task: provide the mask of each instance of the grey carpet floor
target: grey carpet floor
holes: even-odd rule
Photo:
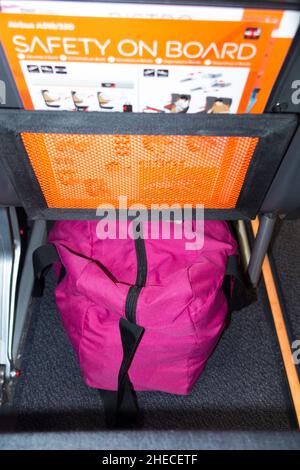
[[[294,418],[281,358],[264,290],[260,288],[259,299],[256,303],[240,312],[234,314],[230,327],[226,330],[204,373],[188,397],[181,397],[155,392],[139,393],[139,402],[145,416],[145,429],[176,430],[271,430],[276,431],[293,429]],[[75,356],[62,325],[54,300],[54,278],[50,273],[47,278],[46,287],[43,297],[35,301],[29,330],[22,362],[22,375],[17,384],[12,410],[16,419],[15,429],[19,431],[94,431],[104,428],[102,404],[97,391],[90,389],[85,385]],[[273,252],[281,282],[285,287],[284,294],[294,333],[299,338],[300,322],[299,311],[300,281],[299,277],[300,265],[299,248],[300,222],[291,222],[282,223],[273,247]]]
[[[291,341],[300,340],[300,220],[288,220],[278,224],[272,247],[272,256],[275,265],[274,268],[277,274],[279,281],[280,292],[285,309],[285,314],[290,330]]]

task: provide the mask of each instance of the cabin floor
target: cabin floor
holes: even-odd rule
[[[203,374],[189,396],[185,397],[156,392],[138,392],[140,408],[144,410],[144,428],[138,431],[105,431],[102,402],[97,391],[89,388],[84,383],[77,360],[63,328],[54,299],[55,280],[53,274],[49,273],[46,280],[46,286],[42,299],[35,299],[21,366],[22,374],[17,383],[12,404],[2,406],[0,424],[0,443],[2,448],[46,448],[174,448],[233,448],[237,446],[259,448],[264,445],[270,448],[300,447],[300,437],[296,430],[296,420],[270,310],[263,283],[259,286],[257,303],[233,315],[230,326],[223,335]],[[272,245],[271,258],[278,276],[278,284],[290,330],[292,341],[300,338],[300,221],[281,221]]]

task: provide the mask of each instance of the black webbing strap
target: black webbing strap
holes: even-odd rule
[[[234,311],[239,310],[251,304],[255,299],[255,294],[253,290],[248,284],[247,281],[243,275],[241,269],[238,255],[232,255],[227,257],[227,263],[225,275],[223,283],[222,288],[227,300],[228,304],[228,308],[229,314]],[[233,289],[231,284],[232,277],[234,278]]]
[[[129,378],[128,372],[138,346],[144,333],[144,328],[137,325],[122,317],[120,320],[119,325],[123,351],[123,357],[118,376],[118,392],[103,390],[99,390],[102,397],[105,411],[106,423],[108,427],[128,427],[139,424],[140,415],[136,395]]]
[[[35,282],[34,283],[33,294],[36,298],[42,296],[43,291],[44,287],[44,277],[54,262],[61,262],[59,255],[56,248],[54,244],[49,243],[39,247],[34,251],[32,256]],[[61,280],[64,274],[64,269],[61,269],[59,278],[58,283]]]

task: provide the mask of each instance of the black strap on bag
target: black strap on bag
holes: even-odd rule
[[[34,281],[33,296],[36,297],[41,297],[43,292],[44,286],[44,280],[45,276],[52,265],[56,262],[61,262],[58,252],[54,244],[49,243],[41,246],[36,249],[33,253],[33,264],[35,283]],[[58,281],[59,282],[61,281],[65,273],[64,267],[62,267]]]
[[[134,226],[134,230],[139,236],[135,240],[135,248],[137,259],[137,273],[135,285],[131,286],[128,292],[125,305],[125,318],[121,318],[119,323],[123,352],[123,357],[118,376],[118,393],[101,392],[105,409],[106,419],[106,424],[110,427],[127,427],[136,426],[141,423],[141,416],[138,406],[137,397],[130,380],[128,372],[138,346],[144,333],[144,328],[140,326],[136,323],[136,308],[139,296],[146,283],[147,273],[147,259],[141,224],[137,222]]]
[[[117,392],[104,390],[99,390],[104,404],[106,425],[111,428],[120,427],[129,427],[138,425],[141,417],[138,406],[137,397],[129,378],[128,372],[138,346],[144,333],[144,329],[136,324],[129,321],[122,317],[119,323],[123,352],[123,357],[118,376],[118,388]]]
[[[223,291],[226,297],[228,304],[228,311],[229,315],[234,311],[240,310],[245,307],[251,304],[256,298],[254,289],[250,287],[250,284],[247,280],[246,276],[242,273],[238,255],[232,255],[227,257],[227,263],[224,280],[222,286]],[[232,286],[232,278],[234,278],[233,289]]]

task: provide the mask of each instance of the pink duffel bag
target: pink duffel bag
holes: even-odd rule
[[[55,293],[56,301],[63,323],[78,357],[87,386],[106,391],[115,391],[114,400],[110,400],[110,404],[120,416],[123,407],[125,416],[136,404],[135,391],[161,391],[177,394],[188,394],[199,377],[216,345],[225,326],[229,305],[232,299],[238,267],[237,245],[226,222],[218,221],[205,221],[203,244],[199,249],[187,249],[195,227],[191,224],[184,227],[185,236],[179,240],[172,237],[173,222],[157,222],[161,229],[163,224],[170,224],[171,234],[170,239],[163,239],[161,232],[157,238],[151,238],[149,223],[141,222],[138,226],[128,223],[127,228],[136,231],[138,238],[128,237],[123,239],[118,232],[115,239],[100,239],[96,221],[58,221],[52,229],[49,238],[49,244],[39,248],[34,254],[34,265],[37,278],[41,278],[47,266],[54,262],[58,281]],[[238,307],[243,306],[243,300]]]

